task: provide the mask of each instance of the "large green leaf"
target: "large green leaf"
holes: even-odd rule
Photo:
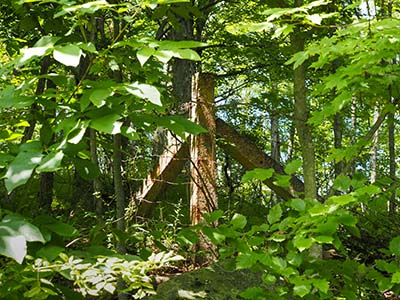
[[[53,172],[57,170],[61,167],[61,163],[64,156],[64,153],[61,151],[55,151],[57,152],[52,152],[45,157],[37,168],[36,170],[39,172]]]
[[[117,114],[110,114],[94,119],[92,119],[89,126],[101,132],[107,133],[110,134],[116,134],[120,133],[122,124],[124,124],[118,119],[121,119],[121,116]]]
[[[111,89],[101,88],[97,89],[92,90],[89,96],[90,101],[97,107],[100,107],[106,104],[105,99],[106,99],[112,95],[113,93]]]
[[[273,169],[269,169],[255,168],[255,169],[248,171],[244,174],[242,178],[242,182],[247,182],[254,179],[263,181],[270,178],[274,175],[274,171]]]
[[[281,206],[278,204],[271,208],[267,216],[267,219],[270,224],[272,224],[278,221],[281,217],[283,212]]]
[[[27,253],[27,248],[26,241],[24,236],[15,234],[6,227],[0,226],[0,254],[15,259],[18,263],[22,263],[23,260]]]
[[[246,217],[240,214],[236,213],[232,218],[230,222],[231,225],[233,229],[242,229],[246,226],[247,222],[247,221]]]
[[[27,151],[21,151],[15,158],[8,167],[5,177],[5,183],[7,191],[10,192],[14,190],[15,188],[24,184],[28,181],[31,176],[33,171],[37,165],[41,162],[43,156],[40,150],[36,149],[30,149],[28,147]]]
[[[125,88],[127,92],[140,98],[148,100],[154,104],[160,106],[162,106],[161,97],[160,93],[157,89],[157,88],[151,85],[139,83],[135,82],[125,86]]]
[[[32,224],[26,221],[23,217],[16,215],[6,215],[0,223],[0,227],[1,226],[10,228],[20,235],[23,235],[27,242],[40,242],[45,243],[45,240],[42,234],[38,228]]]
[[[48,54],[53,47],[56,42],[61,38],[57,37],[49,36],[44,36],[36,42],[36,44],[31,48],[25,48],[21,49],[21,51],[22,57],[19,59],[18,64],[21,65],[25,63],[31,59],[31,58],[44,56],[44,55]]]
[[[80,59],[83,53],[81,49],[78,46],[71,44],[63,46],[56,46],[53,53],[54,59],[67,66],[76,67],[79,65]]]

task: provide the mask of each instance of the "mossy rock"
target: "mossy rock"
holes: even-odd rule
[[[259,286],[263,285],[260,273],[255,273],[249,270],[240,270],[228,271],[218,264],[214,265],[178,275],[167,281],[160,284],[157,289],[157,294],[149,298],[149,300],[171,300],[192,299],[227,300],[242,299],[239,294],[243,291],[250,287]]]

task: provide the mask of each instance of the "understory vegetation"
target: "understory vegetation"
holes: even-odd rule
[[[168,279],[218,263],[230,272],[245,270],[261,274],[261,284],[239,292],[242,299],[372,299],[400,299],[400,227],[398,163],[400,75],[400,7],[398,1],[354,1],[172,0],[2,0],[0,8],[0,300],[79,299],[144,299],[157,294],[158,278]],[[215,299],[206,291],[188,286],[194,293],[186,299]]]

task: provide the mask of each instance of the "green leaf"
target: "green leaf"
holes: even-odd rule
[[[64,154],[61,150],[57,152],[52,152],[45,157],[41,162],[39,166],[35,169],[39,172],[53,172],[57,170],[61,167],[61,163],[64,156]]]
[[[143,48],[138,51],[137,51],[136,55],[142,67],[145,63],[146,63],[151,56],[156,52],[155,49],[148,47],[143,47]]]
[[[180,116],[165,116],[167,117],[158,118],[156,121],[158,125],[168,129],[172,131],[184,139],[186,139],[186,133],[189,133],[195,135],[202,133],[206,133],[208,131],[199,125],[187,119]]]
[[[284,169],[285,173],[291,175],[289,174],[293,174],[299,170],[299,169],[302,165],[302,161],[300,160],[292,160],[292,161],[288,163]]]
[[[10,228],[18,234],[24,236],[25,240],[29,242],[40,242],[45,243],[45,240],[42,234],[38,228],[32,224],[26,221],[23,217],[16,215],[11,214],[6,216],[5,216],[1,222],[0,221],[0,226],[6,227]]]
[[[74,162],[75,167],[77,171],[82,178],[86,180],[91,180],[98,177],[101,173],[97,165],[96,165],[89,160],[85,159],[76,158]]]
[[[397,273],[394,273],[392,277],[391,282],[396,284],[400,283],[400,272],[395,272]]]
[[[99,88],[101,89],[95,89],[92,91],[91,92],[89,96],[89,100],[97,107],[100,107],[106,104],[105,99],[106,99],[114,94],[113,93],[112,90],[108,89],[103,89]]]
[[[295,284],[294,288],[293,289],[293,294],[301,297],[302,298],[308,294],[310,293],[311,289],[311,284],[302,282],[303,283],[299,283]]]
[[[289,187],[290,185],[291,176],[287,175],[276,174],[275,176],[276,180],[274,182],[275,185],[283,187]]]
[[[272,168],[268,169],[265,169],[257,168],[250,171],[248,171],[243,175],[242,180],[243,183],[247,182],[254,179],[263,181],[270,178],[274,175],[274,171]]]
[[[400,236],[398,236],[391,240],[391,241],[389,245],[389,249],[391,252],[392,253],[398,256],[400,256]]]
[[[343,206],[356,201],[356,199],[353,195],[349,194],[344,194],[346,195],[334,196],[330,197],[327,201],[326,203],[329,204],[334,204],[338,205]]]
[[[315,237],[315,241],[318,243],[324,244],[331,243],[332,243],[334,239],[332,236],[328,236],[323,235]]]
[[[351,184],[351,180],[348,176],[344,175],[340,175],[335,179],[334,184],[334,186],[336,189],[340,191],[345,192],[349,189]]]
[[[236,268],[239,269],[246,269],[250,268],[255,264],[257,263],[257,255],[253,255],[252,253],[241,253],[243,254],[239,254],[239,255],[236,259]]]
[[[247,222],[247,221],[246,217],[240,214],[237,213],[236,212],[230,221],[230,225],[231,225],[233,229],[242,229],[246,226]]]
[[[216,210],[209,213],[204,214],[204,218],[208,223],[212,223],[220,219],[223,215],[223,211],[221,210]]]
[[[293,243],[296,248],[301,252],[305,250],[310,248],[312,246],[313,242],[313,240],[309,238],[307,238],[303,236],[297,236],[293,239]]]
[[[116,134],[120,133],[122,124],[124,124],[120,121],[117,120],[122,119],[120,115],[116,114],[108,114],[106,115],[98,118],[92,119],[89,126],[101,132],[107,133],[110,134]]]
[[[280,205],[281,204],[278,204],[271,208],[268,214],[267,219],[270,224],[277,223],[275,222],[279,221],[282,216],[282,209]]]
[[[30,48],[25,48],[21,49],[22,56],[19,60],[19,65],[23,64],[31,59],[31,58],[44,56],[44,55],[48,54],[53,47],[56,42],[60,39],[59,37],[45,36],[44,36],[35,43],[34,47]]]
[[[46,215],[42,215],[36,218],[36,223],[39,223],[43,227],[53,232],[62,237],[74,237],[78,235],[79,233],[77,229],[76,229],[72,226],[66,223],[60,221],[50,216]]]
[[[127,92],[140,98],[149,100],[152,103],[159,106],[162,106],[161,97],[160,93],[157,88],[151,85],[138,83],[131,83],[133,84],[126,85],[125,88]]]
[[[327,294],[329,290],[329,281],[325,279],[312,279],[311,281],[313,286],[319,290],[321,292]]]
[[[62,46],[55,46],[54,49],[53,53],[54,59],[63,64],[67,66],[76,67],[79,65],[80,59],[82,55],[83,54],[81,49],[77,46],[73,44],[68,44],[70,45]]]
[[[62,247],[52,245],[48,245],[39,249],[36,254],[37,256],[45,258],[50,261],[52,261],[57,258],[60,253],[64,251],[64,248]]]
[[[301,212],[305,211],[306,207],[306,204],[304,200],[303,199],[295,198],[290,200],[290,207],[291,207],[297,211]]]
[[[23,235],[19,235],[15,232],[11,231],[9,227],[0,226],[0,254],[11,258],[21,264],[23,260],[27,253],[27,249],[26,240]]]
[[[35,149],[28,151],[23,151],[18,154],[8,167],[5,177],[5,183],[7,191],[10,192],[16,188],[24,184],[28,181],[32,174],[35,168],[41,161],[43,156],[41,152]]]

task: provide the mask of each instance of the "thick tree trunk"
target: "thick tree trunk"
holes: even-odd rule
[[[221,119],[217,119],[216,122],[217,136],[219,139],[217,140],[218,146],[224,150],[229,155],[239,162],[247,170],[251,170],[255,168],[272,168],[276,173],[284,175],[284,167],[257,147],[256,144],[246,137],[242,136]],[[291,187],[287,188],[275,185],[274,179],[268,179],[263,182],[280,197],[284,200],[288,200],[297,197],[301,197],[304,193],[304,185],[302,181],[295,176],[291,176]]]
[[[195,74],[193,82],[193,103],[191,109],[191,120],[197,123],[209,131],[207,133],[203,133],[193,137],[191,143],[191,161],[192,165],[191,172],[192,179],[190,207],[191,209],[191,221],[193,225],[203,222],[203,215],[214,210],[218,207],[217,197],[216,180],[215,143],[215,138],[216,126],[214,114],[214,80],[209,74]]]
[[[216,154],[215,149],[216,141],[215,137],[216,127],[214,112],[214,80],[210,74],[196,74],[193,79],[193,102],[190,110],[191,120],[209,131],[192,137],[190,150],[191,162],[191,186],[190,209],[191,223],[194,225],[204,222],[204,214],[211,212],[217,209],[218,205],[217,192],[217,173],[215,156]],[[200,263],[211,261],[217,259],[216,248],[207,237],[201,235],[199,241],[193,250],[195,251],[202,250],[206,252],[206,256],[201,256],[195,255],[196,261]]]
[[[294,115],[295,123],[301,149],[303,162],[303,171],[305,191],[305,197],[316,199],[317,197],[317,190],[315,172],[315,159],[314,146],[311,129],[307,123],[308,117],[308,110],[306,94],[306,78],[305,65],[302,64],[295,69],[293,74],[294,82],[294,101],[295,99]],[[295,53],[304,50],[304,40],[298,27],[293,34],[291,40],[294,52]],[[295,6],[299,7],[303,4],[302,0],[295,0]]]

